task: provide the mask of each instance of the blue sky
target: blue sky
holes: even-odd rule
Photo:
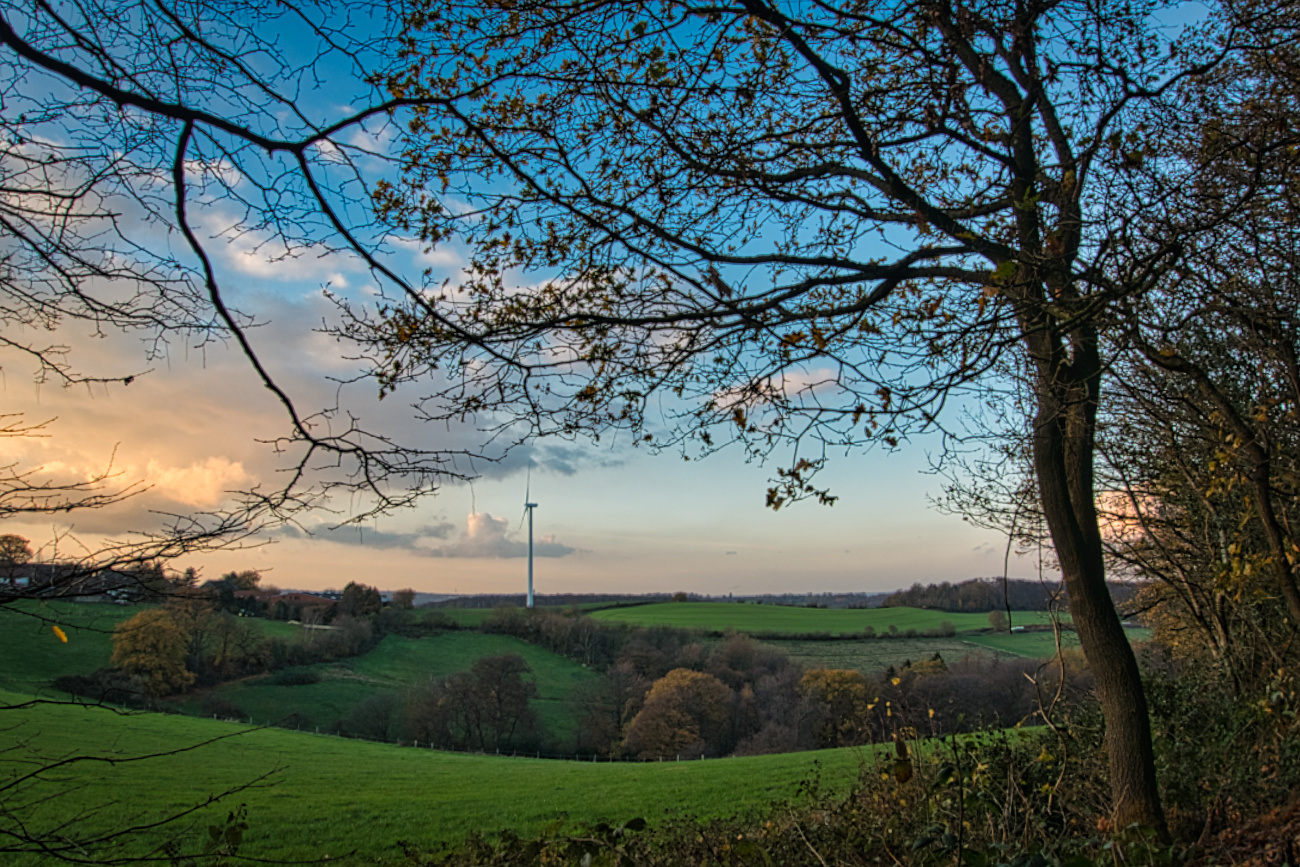
[[[335,499],[328,510],[302,516],[299,527],[270,531],[261,546],[178,561],[173,567],[197,566],[210,578],[230,569],[258,568],[281,587],[324,588],[359,580],[388,589],[409,586],[424,592],[499,592],[523,588],[526,571],[520,517],[530,457],[539,549],[536,584],[540,592],[692,591],[712,594],[887,590],[920,581],[958,580],[1001,573],[1005,541],[932,509],[926,497],[939,493],[940,480],[923,472],[937,441],[916,440],[897,452],[878,451],[835,459],[823,478],[840,498],[832,508],[805,502],[774,513],[763,506],[771,468],[745,463],[739,450],[688,464],[672,454],[652,455],[615,436],[596,447],[580,443],[546,443],[501,465],[461,466],[483,474],[474,484],[453,483],[414,509],[332,535],[327,528],[366,504]],[[67,556],[158,523],[157,514],[221,507],[234,490],[273,486],[285,464],[265,442],[285,433],[284,414],[231,345],[172,341],[160,359],[145,361],[145,344],[126,334],[97,335],[74,323],[57,332],[10,335],[70,346],[80,369],[107,374],[140,373],[129,386],[36,387],[24,359],[0,357],[6,412],[23,414],[28,423],[51,421],[47,436],[0,439],[2,462],[46,469],[51,478],[90,478],[111,466],[120,484],[142,482],[149,490],[112,509],[73,514],[68,522],[7,522],[4,530],[29,536],[47,557]],[[374,281],[356,260],[310,244],[289,256],[277,240],[259,229],[221,234],[242,218],[229,197],[205,201],[197,189],[192,206],[229,301],[255,315],[260,324],[248,333],[275,377],[308,410],[333,403],[339,385],[357,371],[345,348],[314,329],[336,315],[323,290],[363,303],[374,299]],[[450,449],[475,447],[485,436],[474,424],[422,429],[408,414],[419,387],[378,402],[371,381],[342,388],[342,401],[369,425],[412,442]],[[455,275],[462,259],[453,247],[428,253],[409,243],[391,247],[388,261],[407,274]],[[310,101],[331,117],[356,108],[330,102],[347,91],[330,86],[311,92]],[[385,129],[352,130],[357,145],[385,147]],[[141,222],[144,242],[176,247],[177,239]],[[1029,575],[1036,564],[1013,560],[1012,575]],[[363,228],[367,215],[346,208]]]
[[[690,463],[672,454],[652,455],[614,437],[597,446],[550,442],[535,449],[530,483],[522,454],[507,471],[490,464],[473,484],[451,484],[414,509],[331,534],[328,529],[352,504],[335,501],[333,511],[304,516],[303,529],[269,533],[263,546],[179,560],[212,577],[230,569],[257,568],[282,587],[327,588],[358,580],[390,589],[407,586],[426,592],[500,592],[523,588],[526,570],[521,519],[525,485],[531,483],[538,551],[536,581],[539,592],[640,592],[685,590],[712,594],[799,591],[875,591],[924,582],[1000,574],[1004,539],[933,510],[926,497],[939,493],[940,480],[923,472],[935,442],[916,441],[893,453],[880,451],[837,459],[825,473],[839,500],[832,508],[805,502],[773,512],[763,506],[769,468],[745,463],[737,450]],[[143,480],[152,490],[110,511],[79,514],[57,549],[66,556],[106,535],[120,537],[155,520],[149,509],[173,512],[221,505],[226,491],[274,482],[278,459],[259,441],[281,432],[284,418],[230,348],[214,345],[202,351],[174,346],[169,359],[128,386],[36,390],[16,365],[8,366],[3,386],[9,408],[26,412],[28,421],[54,419],[47,438],[0,441],[9,459],[47,466],[54,475],[89,475],[112,461],[121,481]],[[256,338],[283,351],[272,362],[299,394],[317,393],[338,348],[302,327],[325,309],[316,290],[291,279],[283,294],[262,305],[270,322]],[[139,350],[126,338],[85,341],[77,349],[96,364],[127,363]],[[420,431],[400,417],[400,402],[383,408],[395,427],[438,441],[470,441],[476,431]],[[9,523],[5,529],[43,542],[65,526]],[[1012,574],[1029,575],[1035,564],[1013,559]]]
[[[195,566],[212,578],[231,569],[258,568],[280,586],[322,589],[357,580],[391,589],[409,586],[423,592],[500,592],[523,588],[526,572],[520,518],[530,459],[539,553],[535,575],[539,592],[637,592],[685,590],[710,594],[886,590],[921,582],[1000,575],[1005,541],[934,510],[926,497],[940,493],[940,479],[924,473],[937,441],[920,439],[894,452],[879,451],[836,458],[822,477],[840,498],[832,508],[804,502],[774,513],[763,505],[772,468],[746,463],[738,449],[693,462],[632,447],[628,437],[611,436],[599,445],[549,441],[500,463],[460,467],[483,474],[474,484],[452,484],[411,510],[333,534],[328,529],[365,503],[336,499],[295,527],[267,533],[261,546],[178,561],[173,567]],[[231,344],[172,341],[161,358],[147,362],[138,336],[92,334],[75,322],[56,333],[21,336],[69,345],[82,370],[139,374],[130,385],[34,386],[25,360],[3,359],[5,405],[31,422],[52,421],[45,437],[0,440],[0,455],[20,466],[44,466],[52,478],[91,477],[111,465],[120,483],[141,482],[150,489],[114,509],[72,514],[70,523],[8,521],[4,531],[24,534],[40,545],[42,557],[67,556],[158,523],[156,514],[221,507],[231,491],[274,485],[285,464],[265,442],[285,433],[285,415]],[[286,259],[281,248],[252,232],[209,243],[229,299],[260,321],[249,336],[278,381],[308,409],[329,405],[356,367],[344,347],[316,329],[336,314],[324,290],[360,301],[374,300],[370,276],[356,261],[309,247]],[[416,443],[449,449],[476,447],[485,436],[472,422],[456,427],[421,427],[408,414],[419,385],[377,402],[373,381],[342,388],[342,401],[369,425]],[[398,245],[390,259],[410,272],[456,273],[461,261],[454,248],[425,253],[414,245]],[[203,212],[209,238],[222,227],[223,206],[216,201]],[[1013,559],[1012,575],[1030,575],[1036,564]]]

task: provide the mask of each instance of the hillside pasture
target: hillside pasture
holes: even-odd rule
[[[965,639],[969,644],[1006,654],[1039,659],[1053,656],[1056,652],[1055,634],[1050,631],[1032,631],[1021,633],[994,633],[966,636]],[[1140,643],[1151,639],[1151,630],[1143,628],[1129,627],[1124,630],[1131,643]],[[1066,648],[1076,648],[1080,646],[1076,632],[1066,630],[1061,633],[1061,645]]]
[[[901,633],[913,628],[922,633],[940,629],[944,622],[951,623],[959,634],[989,629],[989,613],[946,612],[903,607],[863,609],[818,609],[730,602],[671,602],[596,611],[590,615],[597,620],[649,626],[666,626],[715,632],[735,631],[751,634],[801,634],[819,633],[843,636],[858,636],[870,627],[879,635],[894,625]],[[1044,612],[1013,612],[1012,619],[1017,625],[1048,624],[1051,616]]]
[[[112,632],[116,624],[135,615],[144,606],[126,606],[109,603],[77,603],[62,601],[42,603],[25,601],[0,608],[0,656],[5,662],[0,668],[0,688],[35,694],[49,693],[51,680],[63,674],[87,674],[108,665],[112,652]],[[59,640],[51,628],[57,624],[68,638],[66,643]]]
[[[511,653],[521,656],[532,670],[539,690],[533,704],[549,738],[565,749],[572,743],[575,721],[568,699],[576,687],[599,676],[574,662],[513,637],[463,632],[449,632],[416,640],[389,634],[367,655],[305,667],[318,675],[318,683],[290,686],[278,685],[274,675],[247,678],[166,701],[174,708],[190,714],[203,715],[204,700],[210,696],[234,706],[258,724],[273,724],[294,715],[305,729],[326,728],[374,693],[405,690],[437,678],[468,670],[479,657]],[[11,663],[0,667],[0,688],[26,693],[63,695],[50,686],[55,677],[67,674],[88,674],[110,664],[113,627],[137,613],[143,607],[98,603],[53,602],[43,605],[30,602],[0,610],[0,654]],[[250,617],[247,621],[273,636],[292,641],[297,636],[310,640],[296,625]],[[66,645],[55,636],[50,623],[58,623],[68,637]]]
[[[679,816],[718,817],[760,809],[774,800],[789,798],[819,764],[822,785],[845,789],[872,752],[855,749],[677,763],[602,763],[555,761],[448,753],[178,716],[142,713],[123,716],[98,708],[41,705],[2,712],[8,744],[23,744],[4,756],[9,763],[82,752],[123,757],[189,747],[220,737],[235,735],[177,755],[111,766],[101,762],[69,766],[31,795],[58,795],[37,808],[31,827],[58,822],[84,811],[93,827],[112,828],[173,812],[270,773],[269,786],[260,783],[197,815],[186,825],[169,827],[170,835],[188,827],[188,840],[197,841],[204,828],[239,803],[247,804],[249,828],[241,855],[272,859],[404,863],[396,841],[403,840],[425,848],[457,841],[472,832],[494,833],[507,829],[527,835],[566,815],[573,822],[623,821],[640,816],[653,823]],[[24,697],[0,693],[0,701],[15,703]],[[126,855],[141,855],[147,849],[138,843]],[[7,861],[11,864],[41,864],[33,859]]]
[[[273,675],[224,684],[211,691],[211,695],[236,706],[256,723],[273,723],[295,714],[305,721],[303,727],[325,729],[370,695],[381,692],[403,691],[455,673],[466,671],[481,657],[508,654],[520,655],[533,671],[538,691],[533,705],[549,737],[562,745],[571,743],[575,723],[568,699],[575,688],[599,675],[563,657],[513,637],[465,632],[449,632],[417,639],[388,635],[372,650],[362,656],[306,667],[320,676],[318,683],[288,686],[278,684]],[[182,703],[186,711],[198,713],[203,696],[191,696]]]
[[[794,661],[809,669],[821,668],[857,670],[871,678],[880,678],[889,667],[901,668],[908,662],[918,662],[932,658],[936,652],[949,664],[967,658],[1010,657],[1018,654],[978,645],[962,637],[922,637],[913,639],[878,640],[874,639],[802,640],[765,641],[760,643],[785,653]]]
[[[21,664],[0,666],[0,688],[33,693],[52,691],[51,681],[60,675],[90,673],[109,666],[112,653],[112,634],[115,626],[150,606],[91,602],[51,601],[47,602],[23,601],[0,609],[0,659],[21,660]],[[249,617],[245,622],[253,624],[269,637],[292,640],[303,632],[298,625]],[[69,639],[65,644],[52,631],[52,625],[58,625]]]

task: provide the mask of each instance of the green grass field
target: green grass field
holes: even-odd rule
[[[272,729],[252,730],[237,724],[159,714],[116,715],[102,709],[47,705],[1,712],[0,745],[13,746],[31,736],[32,742],[0,754],[0,774],[9,775],[33,758],[95,753],[124,757],[186,747],[223,735],[239,735],[173,756],[112,766],[102,763],[71,766],[30,794],[57,796],[37,808],[33,828],[97,808],[87,821],[98,827],[116,827],[178,810],[273,771],[270,782],[237,793],[191,822],[193,835],[237,803],[247,804],[250,827],[242,854],[262,858],[402,862],[395,843],[402,839],[424,847],[459,840],[472,832],[535,832],[562,815],[578,822],[621,821],[640,816],[652,822],[678,816],[725,816],[760,808],[791,795],[819,762],[824,784],[845,787],[871,753],[852,749],[748,758],[642,764],[567,762],[451,754]],[[18,701],[11,693],[0,700]]]
[[[477,628],[496,609],[488,608],[433,607],[428,610],[441,614],[465,628]],[[620,607],[637,607],[644,603],[637,603],[632,605],[607,602],[588,602],[569,605],[538,605],[536,611],[565,613],[575,609],[589,613],[599,610],[605,610]]]
[[[87,674],[108,665],[112,652],[111,635],[114,625],[138,612],[142,606],[124,606],[107,603],[52,602],[44,604],[24,603],[0,609],[0,680],[0,688],[35,694],[48,691],[51,679],[64,674]],[[65,645],[56,637],[46,619],[58,624],[69,638]]]
[[[307,719],[309,728],[328,726],[367,697],[377,692],[403,690],[436,678],[468,670],[476,659],[488,655],[515,654],[523,658],[532,670],[539,690],[533,703],[550,739],[565,747],[571,744],[575,722],[567,700],[574,689],[599,675],[567,659],[513,637],[462,632],[448,632],[433,637],[410,639],[388,635],[375,649],[362,656],[310,667],[322,674],[319,683],[295,686],[278,686],[268,676],[225,684],[212,691],[216,696],[239,707],[257,723],[273,722],[295,713]],[[185,699],[183,708],[196,713],[203,696],[195,696]]]
[[[902,607],[867,609],[814,609],[739,603],[681,602],[654,604],[592,612],[591,617],[604,621],[629,623],[647,626],[660,625],[711,631],[806,633],[828,633],[836,635],[859,635],[869,626],[879,633],[887,631],[891,625],[902,631],[914,628],[920,632],[937,629],[946,621],[951,623],[959,633],[989,628],[988,613],[953,613]],[[1015,622],[1025,624],[1051,622],[1045,612],[1013,612]]]
[[[126,606],[109,603],[80,603],[57,601],[47,603],[25,602],[0,609],[0,660],[0,688],[34,693],[49,689],[50,680],[64,674],[87,674],[109,665],[112,652],[112,631],[117,624],[130,618],[147,606],[139,605]],[[259,619],[248,619],[267,635],[290,640],[302,633],[300,627],[294,624]],[[68,639],[66,644],[60,641],[51,630],[54,623],[63,629]]]
[[[789,655],[791,659],[809,668],[854,669],[879,679],[888,667],[900,668],[908,661],[917,662],[931,658],[937,651],[946,662],[953,663],[967,657],[1012,656],[1013,652],[981,647],[964,637],[877,640],[841,640],[819,641],[784,640],[763,643]]]
[[[177,710],[199,715],[202,701],[210,693],[237,706],[259,724],[276,722],[295,713],[304,718],[308,727],[327,727],[375,692],[402,690],[435,678],[467,670],[481,656],[511,653],[521,656],[532,669],[539,690],[533,704],[550,740],[561,750],[571,747],[575,720],[567,699],[575,688],[598,675],[569,660],[513,637],[450,632],[420,640],[389,635],[372,651],[360,657],[312,667],[322,674],[319,683],[299,686],[276,686],[268,676],[223,684],[213,690],[170,700]],[[62,674],[87,674],[110,664],[112,626],[138,613],[140,606],[61,602],[0,610],[0,688],[35,694],[52,694],[51,681]],[[267,634],[291,640],[302,633],[298,625],[252,618]],[[48,623],[24,611],[57,621],[68,637],[66,645],[58,640]]]
[[[1055,635],[1049,631],[1034,631],[1036,632],[972,635],[964,638],[970,644],[1007,654],[1033,658],[1045,658],[1056,653]],[[1142,628],[1127,628],[1125,631],[1130,641],[1135,643],[1147,641],[1151,636],[1151,630]],[[1072,631],[1063,631],[1061,636],[1063,648],[1077,648],[1079,644],[1077,634]]]

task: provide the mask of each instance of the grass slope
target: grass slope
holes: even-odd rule
[[[428,638],[410,639],[389,635],[367,655],[313,667],[323,675],[320,683],[300,686],[275,686],[265,677],[224,684],[210,691],[235,705],[259,724],[276,722],[296,713],[303,717],[307,728],[327,727],[375,692],[399,690],[439,677],[468,670],[478,657],[511,653],[521,656],[533,670],[539,691],[533,704],[550,738],[563,750],[571,746],[575,721],[567,700],[576,687],[599,676],[566,658],[511,637],[451,632]],[[112,651],[111,633],[114,625],[135,615],[143,606],[122,606],[113,604],[56,602],[43,605],[29,602],[0,611],[0,688],[33,694],[58,694],[49,685],[54,678],[66,674],[87,674],[108,665]],[[302,631],[295,625],[258,619],[248,620],[270,635],[291,640]],[[206,692],[172,700],[177,710],[197,714]],[[51,630],[49,621],[57,622],[70,639],[64,645]]]
[[[1019,655],[1012,652],[978,646],[964,637],[940,638],[923,637],[914,639],[805,641],[797,640],[783,640],[763,643],[787,654],[793,660],[809,668],[856,669],[871,677],[881,677],[888,667],[901,668],[907,661],[916,662],[930,659],[937,651],[949,664],[969,657],[1008,656]]]
[[[108,665],[112,651],[111,633],[115,625],[137,613],[144,606],[124,606],[108,603],[51,602],[43,604],[24,602],[0,610],[0,688],[36,694],[51,691],[49,685],[54,678],[66,674],[87,674]],[[67,644],[60,641],[51,630],[51,623],[61,626],[68,638]]]
[[[1051,631],[1008,634],[1004,633],[996,634],[973,635],[965,638],[967,643],[1003,653],[1039,659],[1054,655],[1056,651],[1055,637]],[[1151,638],[1151,629],[1129,627],[1124,631],[1131,642],[1144,642]],[[1071,631],[1064,631],[1061,636],[1063,648],[1077,648],[1079,644],[1077,633]]]
[[[9,774],[34,755],[61,756],[77,751],[128,756],[190,746],[226,734],[239,735],[173,756],[112,766],[101,763],[72,766],[40,791],[59,795],[41,807],[36,823],[61,820],[94,806],[99,809],[87,820],[107,828],[180,809],[274,771],[274,785],[246,789],[194,821],[194,835],[234,804],[247,803],[250,827],[242,854],[262,858],[399,862],[398,839],[426,846],[463,839],[469,832],[535,832],[562,815],[579,822],[622,821],[639,815],[653,822],[679,816],[722,816],[757,808],[791,795],[819,762],[824,784],[846,786],[868,754],[858,749],[677,763],[621,764],[514,759],[443,753],[271,729],[251,730],[236,724],[158,714],[114,715],[102,709],[46,705],[0,712],[5,744],[17,744],[30,735],[35,741],[3,754],[0,773]],[[0,694],[9,703],[21,697]]]
[[[903,631],[914,628],[922,632],[939,628],[946,621],[952,623],[959,633],[989,628],[988,613],[954,613],[903,607],[868,609],[815,609],[741,603],[682,602],[654,604],[592,612],[591,617],[601,620],[650,626],[659,625],[714,631],[809,633],[857,635],[870,625],[877,633],[885,632],[892,625]],[[1051,620],[1045,612],[1013,612],[1016,624],[1047,623]]]
[[[463,628],[470,629],[478,628],[491,614],[494,609],[480,608],[439,608],[438,613],[443,614]]]
[[[598,675],[565,658],[513,637],[462,632],[450,632],[427,638],[409,639],[391,635],[385,637],[373,651],[359,657],[311,667],[321,673],[321,681],[310,685],[278,686],[268,677],[221,685],[214,690],[215,695],[243,709],[257,723],[270,723],[295,713],[307,719],[307,728],[328,726],[365,698],[377,692],[401,690],[428,682],[432,679],[468,670],[479,657],[509,653],[521,656],[533,671],[539,690],[533,704],[550,737],[563,745],[571,742],[575,722],[567,700],[574,689]],[[186,710],[197,710],[199,697],[185,701]]]

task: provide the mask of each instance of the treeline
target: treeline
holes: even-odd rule
[[[977,578],[955,584],[948,582],[924,585],[916,583],[910,588],[888,595],[881,603],[881,607],[911,607],[954,612],[987,612],[1002,609],[1033,611],[1047,611],[1054,605],[1068,608],[1068,598],[1063,585],[1024,580],[1004,580],[1000,578]],[[1127,583],[1109,582],[1112,597],[1118,606],[1127,602],[1134,596],[1135,588]]]
[[[468,670],[401,691],[382,692],[366,698],[327,729],[332,732],[382,741],[396,741],[456,750],[471,750],[483,752],[533,750],[540,747],[546,735],[531,703],[537,692],[529,665],[515,654],[480,657]]]
[[[378,591],[363,584],[348,584],[340,604],[331,607],[327,625],[322,621],[292,640],[268,635],[244,610],[245,600],[230,594],[228,578],[199,587],[182,581],[169,587],[160,606],[147,608],[114,628],[110,666],[85,675],[65,675],[54,680],[56,689],[95,700],[134,706],[153,706],[158,699],[214,686],[228,680],[314,665],[365,654],[390,632],[414,638],[456,626],[444,616],[381,603]],[[236,709],[218,701],[204,711],[223,716],[240,716]]]
[[[666,758],[775,753],[885,741],[903,732],[938,734],[968,731],[986,724],[1010,725],[1040,714],[1039,690],[1055,691],[1060,683],[1060,668],[1043,670],[1039,661],[944,660],[937,655],[869,676],[855,670],[805,669],[780,650],[741,634],[708,642],[701,633],[661,626],[638,627],[600,622],[576,612],[506,609],[496,610],[481,626],[482,631],[516,636],[603,672],[600,679],[582,687],[572,699],[579,729],[573,747],[580,754],[620,758]],[[1091,686],[1085,671],[1069,671],[1068,698],[1082,697]]]

